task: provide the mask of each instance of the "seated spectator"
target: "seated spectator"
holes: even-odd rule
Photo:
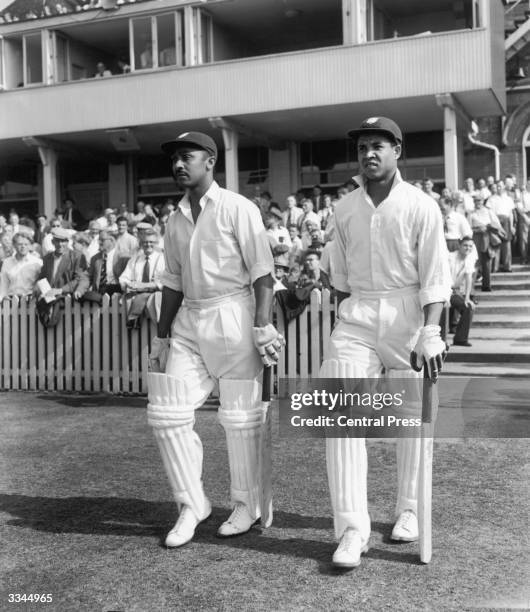
[[[286,208],[283,214],[282,223],[284,227],[288,228],[293,225],[297,225],[300,218],[304,213],[302,209],[297,206],[297,202],[295,194],[290,194],[286,199]]]
[[[0,246],[1,250],[0,255],[0,265],[5,259],[13,254],[12,235],[8,230],[0,236]]]
[[[41,259],[30,252],[31,244],[31,238],[23,232],[19,232],[13,236],[12,241],[14,252],[11,256],[6,258],[2,265],[0,272],[0,301],[4,298],[10,296],[23,296],[32,294],[43,263]]]
[[[112,76],[112,72],[106,68],[105,64],[102,62],[98,62],[96,66],[96,72],[94,76],[96,78],[100,78],[105,77]]]
[[[288,230],[292,245],[288,253],[288,264],[291,269],[295,262],[299,262],[303,254],[303,250],[302,242],[298,234],[298,230],[296,225],[291,225]]]
[[[116,251],[115,239],[113,234],[107,230],[101,230],[99,234],[99,252],[91,258],[89,270],[89,286],[90,290],[85,294],[84,299],[90,301],[100,304],[102,303],[102,298],[104,294],[112,295],[121,292],[121,288],[119,282],[119,277],[124,270],[129,258],[120,256]]]
[[[42,241],[42,250],[43,256],[56,250],[54,241],[53,230],[60,229],[64,229],[60,217],[55,217],[51,219],[49,227],[49,231],[44,237]],[[66,230],[66,234],[71,237],[70,230]],[[68,245],[70,247],[70,241]]]
[[[89,222],[89,227],[87,233],[88,237],[90,238],[90,242],[87,248],[86,255],[87,259],[87,263],[90,264],[91,259],[99,252],[99,232],[103,229],[99,226],[99,222],[97,220],[93,220]]]
[[[120,215],[116,220],[117,229],[116,244],[116,251],[121,256],[129,258],[135,254],[139,246],[137,238],[130,234],[128,230],[128,222],[126,218]]]
[[[267,228],[266,232],[272,252],[274,256],[282,256],[284,260],[282,260],[283,265],[288,265],[288,253],[292,245],[288,230],[280,225],[282,218],[281,212],[274,208],[265,216],[265,227]]]
[[[471,227],[465,216],[453,209],[451,199],[441,198],[438,201],[444,222],[444,233],[447,246],[450,252],[458,250],[460,246],[460,240],[466,236],[472,236],[472,232]]]
[[[296,287],[296,294],[299,299],[308,299],[312,290],[317,289],[321,290],[325,288],[331,290],[332,288],[328,275],[320,268],[320,253],[313,250],[308,250],[305,255],[304,260],[304,266]]]
[[[144,208],[145,210],[145,203],[141,200],[137,202],[136,209],[137,211],[135,215],[133,215],[133,220],[137,223],[142,222],[145,216]]]
[[[113,209],[107,209],[107,211],[108,211],[106,215],[107,221],[107,226],[105,229],[108,231],[116,234],[118,230],[117,221],[117,215],[115,210]]]
[[[131,68],[127,61],[125,59],[121,58],[117,61],[118,68],[120,74],[127,74],[131,72]]]
[[[68,230],[56,226],[52,231],[52,236],[54,251],[45,255],[43,259],[43,264],[36,285],[36,293],[38,297],[37,310],[40,321],[45,327],[51,327],[58,323],[63,304],[62,299],[70,293],[76,299],[81,298],[88,288],[88,278],[85,258],[79,253],[69,249],[70,234]]]
[[[477,193],[482,196],[485,201],[489,198],[490,194],[490,191],[486,184],[486,183],[485,179],[481,178],[479,178],[477,182]]]
[[[158,222],[158,218],[151,204],[145,204],[144,209],[144,216],[142,220],[143,223],[148,223],[153,226],[156,226]]]
[[[453,344],[463,346],[472,346],[468,341],[468,337],[475,305],[471,297],[471,293],[473,285],[473,276],[477,257],[475,253],[473,239],[470,237],[464,237],[460,242],[459,250],[449,253],[449,259],[452,281],[452,295],[450,301],[451,308],[450,315],[450,332],[455,334]],[[459,322],[455,326],[455,312],[460,315]]]
[[[72,238],[72,249],[77,252],[83,255],[88,264],[90,258],[88,255],[88,248],[90,244],[91,240],[90,236],[83,232],[77,232]]]
[[[126,203],[122,203],[118,206],[117,215],[120,217],[125,217],[128,223],[130,223],[134,221],[135,216],[131,211],[130,212]]]
[[[139,327],[141,315],[146,314],[156,323],[160,313],[162,284],[160,277],[165,268],[164,257],[160,251],[155,250],[158,240],[157,232],[147,230],[143,233],[140,243],[140,250],[128,261],[127,265],[119,278],[119,283],[127,301],[127,327],[132,328]]]
[[[0,236],[3,235],[6,231],[10,231],[6,228],[8,227],[6,216],[2,214],[0,214]]]

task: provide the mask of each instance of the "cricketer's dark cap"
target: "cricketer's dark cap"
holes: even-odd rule
[[[371,117],[364,120],[363,121],[358,129],[353,129],[348,132],[348,136],[356,141],[361,135],[373,133],[383,133],[392,138],[395,142],[400,144],[402,141],[402,132],[398,125],[391,119],[384,117]]]
[[[176,137],[175,139],[161,144],[161,147],[165,154],[171,155],[178,149],[185,146],[193,146],[204,150],[217,159],[218,152],[216,144],[213,139],[204,133],[196,132],[184,132]]]

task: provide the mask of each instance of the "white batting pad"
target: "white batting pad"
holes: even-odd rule
[[[228,450],[231,482],[231,503],[241,502],[246,505],[253,519],[257,519],[260,515],[259,502],[259,436],[263,413],[261,405],[261,383],[251,380],[241,380],[219,379],[220,400],[219,419],[225,430]]]
[[[176,502],[190,507],[198,519],[202,521],[206,508],[206,500],[201,482],[203,453],[200,439],[193,430],[194,418],[194,410],[186,404],[185,385],[179,380],[165,374],[151,372],[148,376],[149,399],[148,408],[148,422],[153,428],[155,438],[158,444],[165,470]]]

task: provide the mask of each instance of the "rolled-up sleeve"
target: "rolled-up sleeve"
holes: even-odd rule
[[[165,269],[160,274],[158,281],[161,285],[175,291],[182,291],[182,281],[181,264],[178,259],[178,251],[176,247],[176,242],[175,219],[176,215],[170,216],[164,237],[164,255]]]
[[[440,302],[447,303],[451,295],[451,278],[448,252],[444,236],[442,215],[436,203],[425,199],[418,208],[418,221],[419,225],[418,240],[418,264],[420,287],[419,295],[422,308],[427,304]]]
[[[235,210],[234,221],[234,232],[238,242],[242,257],[251,279],[252,284],[260,277],[265,276],[274,272],[274,262],[267,234],[258,208],[250,201],[242,198]]]
[[[344,293],[349,293],[351,290],[348,284],[348,273],[346,263],[346,243],[344,233],[345,224],[337,217],[335,221],[335,245],[333,251],[333,284],[335,289]],[[340,211],[336,211],[335,215],[340,215]]]

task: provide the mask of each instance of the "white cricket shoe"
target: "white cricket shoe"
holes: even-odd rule
[[[217,534],[220,537],[230,537],[243,534],[248,532],[254,524],[258,522],[259,517],[256,519],[251,516],[246,505],[240,502],[237,502],[231,515],[219,528]]]
[[[418,528],[418,521],[416,516],[412,510],[405,510],[398,518],[392,531],[391,538],[392,540],[408,542],[412,542],[417,541],[419,537]]]
[[[205,512],[203,516],[199,521],[189,506],[183,506],[178,519],[175,525],[168,534],[165,540],[165,546],[169,548],[181,547],[191,541],[193,537],[198,524],[209,517],[211,513],[211,504],[206,500],[205,507]]]
[[[359,566],[361,562],[361,554],[368,551],[368,543],[363,545],[360,532],[350,527],[346,529],[334,554],[332,560],[333,566],[341,568],[353,568]]]

